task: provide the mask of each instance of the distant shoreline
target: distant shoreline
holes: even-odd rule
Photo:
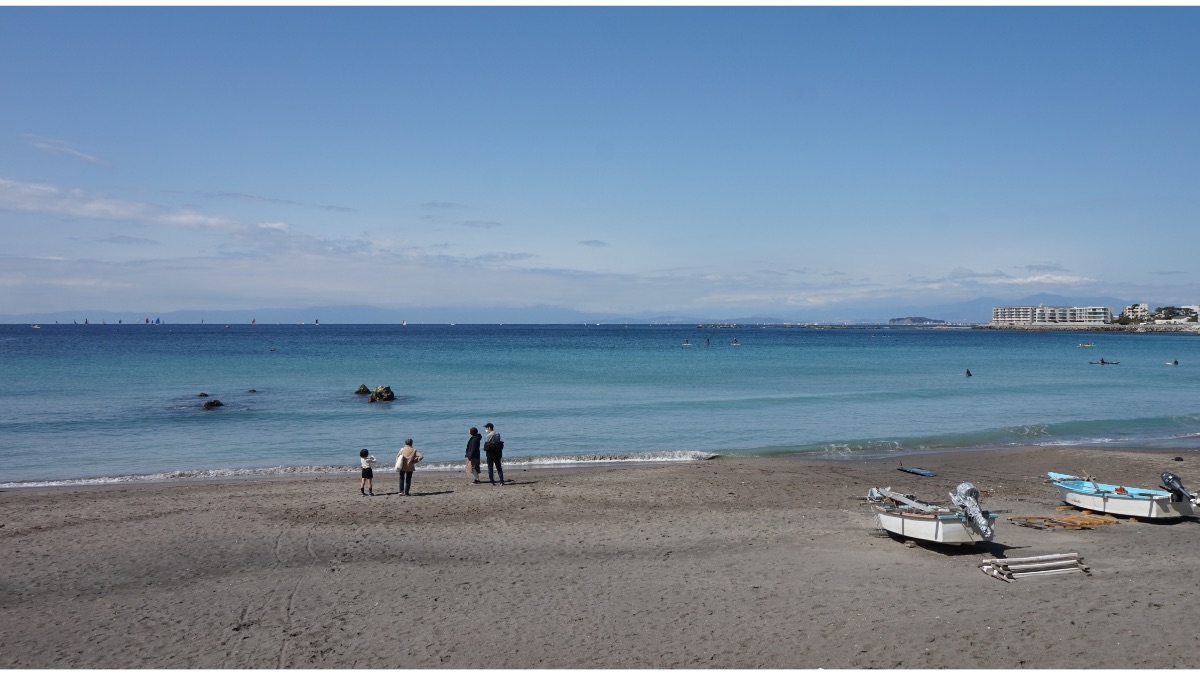
[[[1035,325],[1013,324],[996,325],[989,323],[874,324],[870,323],[846,324],[766,323],[655,323],[637,324],[616,322],[594,324],[598,326],[636,326],[708,329],[743,329],[868,330],[916,329],[921,330],[983,330],[1046,331],[1165,333],[1200,333],[1200,323],[1172,324],[1138,324],[1130,325],[1108,324],[1039,324]],[[296,323],[274,324],[264,322],[256,325],[264,327],[305,325],[318,326],[402,326],[398,323],[337,323],[315,324]],[[161,324],[147,324],[151,326],[205,326],[213,328],[224,328],[254,325],[247,323],[221,322],[203,323],[183,322],[169,323],[165,322]],[[46,327],[87,326],[142,326],[140,322],[118,323],[93,322],[64,324],[56,323],[45,323]],[[575,323],[516,323],[502,324],[482,323],[478,324],[459,324],[463,326],[477,326],[506,325],[511,327],[522,326],[575,326]],[[31,322],[0,322],[1,327],[14,327],[31,326]],[[451,323],[426,323],[413,325],[434,326],[456,325]],[[34,322],[31,327],[42,328],[42,324]]]
[[[1111,324],[1073,324],[1067,325],[1057,324],[1045,325],[1041,324],[1033,325],[1008,324],[998,325],[987,323],[974,326],[975,329],[982,330],[1046,331],[1116,332],[1141,333],[1200,333],[1200,324],[1195,323],[1179,324],[1133,324],[1129,325]]]
[[[1185,333],[1200,333],[1200,323],[1154,325],[1084,324],[1045,324],[1029,325],[1013,324],[997,325],[989,323],[945,323],[943,324],[697,324],[696,329],[744,329],[748,328],[826,330],[883,330],[908,329],[931,330],[1005,330],[1039,332],[1067,331],[1072,332]]]

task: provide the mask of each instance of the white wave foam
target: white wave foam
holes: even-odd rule
[[[504,458],[503,466],[540,467],[579,465],[631,463],[653,463],[699,461],[712,459],[718,456],[718,453],[699,451],[662,451],[641,453],[602,453],[566,455],[529,456]],[[440,462],[421,467],[422,470],[447,471],[459,471],[463,469],[465,460],[451,462]]]
[[[266,468],[248,468],[197,470],[185,470],[157,473],[42,481],[28,481],[0,483],[0,488],[76,486],[117,484],[135,482],[156,482],[176,480],[284,476],[295,475],[358,473],[360,467],[330,466],[308,466],[290,467],[278,466]]]
[[[863,457],[892,454],[899,451],[912,451],[921,447],[907,449],[901,441],[883,440],[873,440],[857,443],[831,443],[823,445],[812,451],[814,455],[829,458]]]
[[[297,475],[358,475],[360,466],[299,466],[293,467],[277,466],[266,468],[246,468],[172,471],[160,473],[42,481],[25,481],[0,483],[0,489],[40,487],[60,487],[188,480],[292,476]],[[603,453],[576,455],[520,457],[505,458],[504,466],[539,467],[597,464],[677,462],[707,460],[717,457],[717,453],[697,451],[668,451],[640,453]],[[420,471],[463,471],[464,460],[452,462],[437,462],[421,465]],[[384,466],[376,469],[377,478],[384,474],[393,473],[390,467]]]
[[[1033,437],[1046,436],[1050,434],[1048,426],[1043,424],[1032,424],[1030,425],[1019,425],[1006,427],[1005,431],[1014,435],[1022,437]]]

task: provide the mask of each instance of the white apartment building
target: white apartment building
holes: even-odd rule
[[[1149,311],[1148,304],[1144,303],[1139,303],[1125,307],[1122,313],[1122,317],[1135,321],[1144,321],[1149,319]]]
[[[1029,325],[1044,324],[1107,324],[1112,322],[1112,311],[1107,307],[1083,307],[1047,306],[1040,305],[1035,307],[1031,306],[993,307],[992,324],[1025,324]]]

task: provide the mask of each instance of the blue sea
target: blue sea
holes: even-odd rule
[[[1070,444],[1190,449],[1200,447],[1200,336],[1193,334],[1068,333],[876,327],[835,329],[758,326],[727,328],[633,325],[123,325],[0,325],[0,487],[357,471],[357,452],[365,447],[388,466],[406,437],[413,439],[433,469],[460,468],[469,428],[492,421],[505,440],[505,462],[510,465],[695,460],[719,455],[860,458],[939,450]],[[371,403],[353,393],[359,385],[392,387],[396,401]],[[202,403],[215,397],[225,405],[206,411]],[[1119,365],[1092,365],[1102,357]]]

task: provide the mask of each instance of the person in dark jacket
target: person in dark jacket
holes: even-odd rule
[[[494,430],[494,426],[489,421],[484,427],[486,434],[486,438],[483,444],[483,448],[485,453],[489,469],[489,479],[493,485],[496,483],[493,468],[499,475],[499,479],[501,486],[505,483],[501,466],[503,443],[499,433]]]
[[[474,483],[480,483],[480,446],[482,437],[478,432],[477,428],[471,427],[469,430],[470,438],[467,444],[466,449],[467,471],[473,478]]]

